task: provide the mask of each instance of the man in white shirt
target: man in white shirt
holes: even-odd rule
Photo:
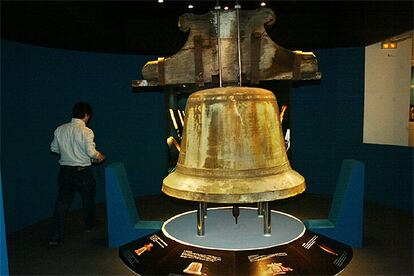
[[[64,237],[64,222],[65,216],[74,198],[76,191],[81,195],[82,199],[85,226],[87,231],[97,224],[95,210],[95,202],[96,184],[91,169],[91,162],[101,162],[105,159],[105,155],[95,149],[94,132],[86,126],[92,114],[92,108],[88,103],[82,102],[75,104],[72,111],[73,115],[71,122],[59,126],[54,132],[54,138],[50,146],[51,151],[60,155],[59,163],[60,169],[58,178],[59,190],[58,196],[55,203],[54,218],[54,227],[52,235],[49,241],[50,245],[57,245],[61,243]]]

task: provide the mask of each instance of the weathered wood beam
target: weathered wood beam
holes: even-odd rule
[[[216,80],[220,71],[222,80],[225,85],[237,84],[239,71],[237,39],[237,31],[236,10],[220,11],[214,11],[201,15],[186,13],[179,17],[179,28],[184,32],[190,32],[188,39],[182,48],[173,56],[148,62],[142,69],[143,80],[134,80],[132,86],[140,90],[145,90],[149,87],[158,87],[169,86],[184,87],[217,86]],[[271,26],[275,21],[275,14],[271,9],[263,8],[254,10],[240,10],[239,22],[240,32],[240,44],[241,72],[244,79],[243,85],[257,84],[261,81],[282,80],[316,80],[321,78],[316,57],[312,52],[290,51],[278,45],[269,38],[264,25]],[[222,66],[219,71],[219,62]],[[221,59],[219,60],[219,49]]]

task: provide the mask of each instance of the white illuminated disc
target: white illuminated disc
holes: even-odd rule
[[[180,243],[209,249],[230,250],[253,250],[273,247],[289,243],[301,237],[305,232],[305,226],[300,220],[288,214],[271,210],[271,224],[272,228],[271,235],[264,235],[263,217],[259,217],[257,213],[257,208],[240,207],[240,212],[237,225],[232,214],[232,207],[222,207],[218,208],[209,208],[205,220],[205,236],[197,236],[197,212],[196,210],[183,213],[173,217],[165,222],[162,229],[163,233],[168,237]]]

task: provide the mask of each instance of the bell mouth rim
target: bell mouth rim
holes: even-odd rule
[[[282,173],[283,177],[279,175],[241,179],[221,179],[224,181],[216,180],[214,181],[200,177],[181,174],[175,171],[166,177],[163,181],[162,188],[162,192],[169,196],[180,199],[191,201],[218,203],[251,203],[273,201],[292,197],[298,195],[306,190],[306,183],[304,178],[294,170],[292,170]],[[271,183],[281,179],[291,179],[280,189],[270,190],[267,183]],[[198,186],[186,187],[185,183],[196,183],[201,182],[204,190],[209,190],[209,188],[221,187],[221,191],[214,190],[213,192],[201,191]],[[254,185],[256,189],[246,192],[240,192],[240,187],[246,186],[253,178],[258,185]],[[175,178],[173,181],[171,178]],[[177,185],[173,184],[181,183]],[[179,185],[183,183],[185,185]]]

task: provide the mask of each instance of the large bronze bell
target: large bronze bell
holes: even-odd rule
[[[266,202],[286,198],[302,193],[305,189],[305,180],[301,175],[292,169],[286,154],[284,139],[279,118],[279,109],[274,94],[268,90],[250,87],[223,87],[203,90],[194,93],[189,97],[186,108],[185,125],[181,145],[181,150],[175,172],[168,175],[163,182],[162,191],[169,196],[192,201],[219,203],[243,203]]]

